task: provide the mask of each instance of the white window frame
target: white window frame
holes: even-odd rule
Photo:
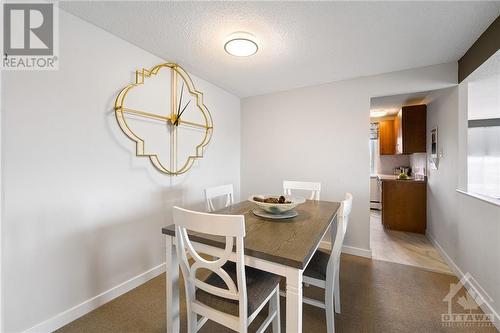
[[[469,83],[479,77],[485,75],[483,69],[487,71],[492,70],[487,68],[492,64],[485,63],[479,68],[482,70],[477,70],[462,82],[459,85],[459,101],[458,105],[459,109],[458,119],[459,123],[458,135],[459,153],[458,157],[459,173],[458,182],[456,191],[464,195],[498,206],[500,206],[500,199],[489,196],[479,193],[472,192],[469,187],[469,172],[468,149],[469,125],[476,127],[480,127],[480,125],[487,125],[496,124],[497,120],[479,119],[473,119],[469,120]],[[500,50],[499,52],[491,58],[500,56]]]

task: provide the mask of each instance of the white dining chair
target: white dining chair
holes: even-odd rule
[[[267,317],[256,332],[262,333],[271,324],[274,333],[280,332],[279,283],[280,279],[277,275],[244,266],[244,249],[245,221],[243,215],[224,215],[195,212],[174,206],[173,217],[175,228],[176,250],[185,284],[188,327],[188,333],[197,332],[207,321],[211,320],[238,332],[247,332],[248,326],[256,317],[264,306],[269,302],[269,312]],[[195,232],[225,237],[225,247],[223,255],[215,260],[204,259],[196,250],[188,235],[188,230]],[[211,273],[205,279],[201,279],[199,272],[206,271]],[[236,240],[235,253],[233,251],[234,240]],[[186,252],[191,256],[189,261]],[[198,322],[198,314],[201,318]]]
[[[309,200],[320,200],[321,184],[321,183],[317,182],[313,182],[291,181],[285,181],[287,180],[283,181],[283,186],[284,194],[287,195],[291,195],[293,189],[294,190],[298,190],[311,191],[311,196],[310,194]]]
[[[345,200],[341,201],[341,206],[337,215],[337,224],[335,239],[330,253],[317,250],[310,261],[303,274],[303,281],[310,285],[325,289],[325,303],[303,297],[304,304],[305,303],[324,308],[326,312],[327,326],[327,333],[334,333],[334,311],[340,314],[340,288],[339,279],[340,257],[343,243],[349,221],[349,217],[352,207],[353,196],[347,192]]]
[[[225,208],[233,204],[234,196],[233,184],[229,184],[225,185],[207,188],[204,190],[205,194],[206,204],[208,212],[212,212],[216,210],[213,201],[215,198],[225,196]]]

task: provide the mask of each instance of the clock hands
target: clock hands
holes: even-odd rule
[[[174,124],[174,125],[178,125],[179,121],[179,120],[181,116],[188,106],[190,102],[189,100],[188,102],[184,107],[181,112],[177,115],[176,120]]]
[[[182,102],[183,94],[184,83],[182,83],[181,90],[180,98],[179,101],[177,110],[176,117],[178,117]]]
[[[191,100],[187,101],[189,102],[184,106],[182,110],[180,110],[182,103],[183,94],[184,82],[181,87],[181,92],[177,110],[177,114],[175,116],[175,120],[173,123],[173,125],[178,126],[180,117],[186,109],[190,103]]]
[[[134,115],[160,121],[167,122],[174,126],[179,126],[179,124],[183,124],[186,126],[198,128],[208,129],[212,129],[212,127],[204,124],[183,120],[180,119],[184,112],[190,104],[191,100],[186,103],[182,109],[181,108],[183,98],[183,94],[184,82],[181,88],[181,92],[177,110],[171,117],[156,114],[134,109],[123,107],[119,107],[115,108],[115,110]]]

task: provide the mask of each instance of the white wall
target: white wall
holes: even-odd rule
[[[49,319],[44,328],[51,327],[50,319],[60,313],[163,263],[164,259],[164,239],[161,234],[161,227],[170,224],[171,206],[175,204],[202,206],[202,187],[232,182],[239,199],[240,159],[240,99],[199,78],[193,77],[196,87],[205,94],[205,103],[211,111],[215,128],[213,138],[204,156],[187,175],[173,178],[157,172],[147,158],[135,158],[135,145],[119,130],[112,108],[117,92],[132,79],[134,69],[143,66],[147,68],[165,61],[60,10],[60,71],[4,72],[2,128],[2,152],[4,204],[3,208],[2,251],[5,309],[5,332],[23,331]]]
[[[438,150],[443,153],[443,157],[439,161],[439,166],[437,170],[428,169],[428,210],[427,233],[433,237],[439,236],[440,243],[444,248],[449,249],[455,248],[459,246],[456,242],[456,235],[452,236],[453,225],[457,224],[458,209],[449,209],[458,203],[457,183],[458,175],[456,166],[458,155],[457,133],[458,123],[458,86],[445,91],[442,95],[433,101],[428,105],[427,120],[427,126],[429,130],[437,126],[438,128]],[[430,152],[430,139],[427,140],[428,149]]]
[[[0,93],[0,331],[3,332],[4,322],[4,315],[3,278],[3,244],[2,240],[3,236],[3,223],[4,217],[3,202],[4,198],[3,183],[3,133],[3,102],[2,94]],[[0,71],[0,92],[4,90],[2,90],[3,84],[3,73],[4,72]]]
[[[346,245],[366,250],[369,248],[369,120],[370,98],[437,89],[451,86],[457,82],[457,63],[446,64],[332,83],[272,94],[247,98],[242,101],[242,169],[241,173],[242,197],[261,192],[276,193],[281,191],[283,179],[311,181],[322,181],[322,199],[327,200],[341,200],[347,190],[354,194],[352,218],[346,240]]]
[[[428,105],[427,122],[429,129],[438,126],[438,149],[443,152],[443,156],[440,160],[438,170],[428,170],[428,221],[427,232],[429,237],[434,240],[445,253],[451,264],[452,268],[463,273],[471,273],[478,283],[494,300],[490,303],[496,313],[500,313],[500,207],[456,191],[457,188],[463,188],[458,182],[465,182],[463,169],[467,159],[460,156],[465,154],[466,141],[464,137],[466,133],[462,129],[467,123],[467,108],[458,104],[467,103],[467,96],[459,96],[467,92],[465,88],[467,83],[463,82],[457,87],[450,89]]]

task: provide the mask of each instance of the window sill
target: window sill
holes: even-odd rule
[[[476,193],[469,192],[457,189],[455,190],[460,193],[474,198],[491,204],[496,206],[500,207],[500,199],[497,199],[486,196]]]

